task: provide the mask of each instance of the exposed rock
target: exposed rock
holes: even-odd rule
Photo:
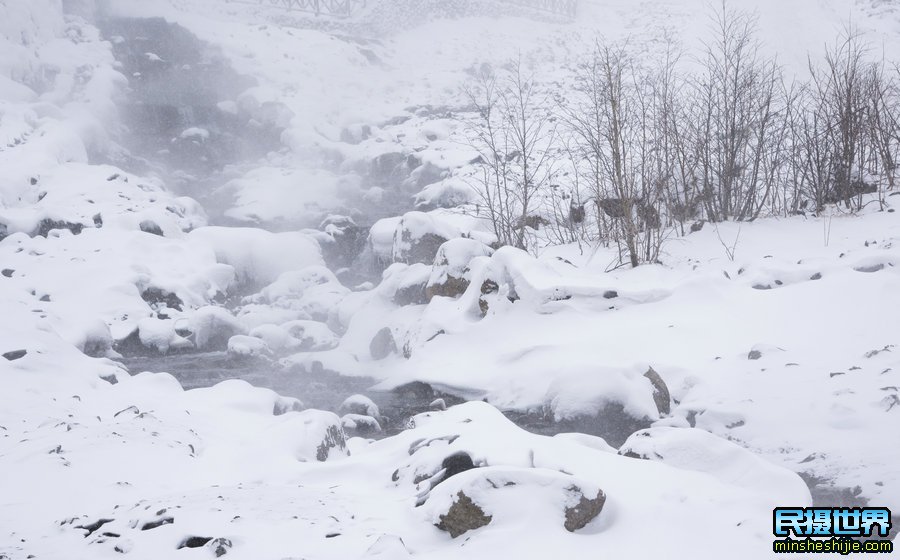
[[[618,292],[613,290],[609,290],[604,292],[603,297],[605,299],[613,299],[618,298]]]
[[[63,221],[59,221],[46,218],[38,224],[38,226],[32,236],[38,236],[47,237],[50,232],[54,230],[67,230],[76,235],[80,234],[84,229],[84,225]]]
[[[468,275],[470,262],[477,257],[492,255],[494,251],[485,244],[473,239],[463,238],[457,238],[446,242],[440,246],[435,257],[433,266],[426,289],[426,297],[428,301],[437,296],[456,298],[460,296],[468,289],[469,283]]]
[[[189,548],[199,548],[204,546],[208,543],[213,540],[212,537],[207,537],[191,536],[182,540],[176,549]]]
[[[480,290],[481,296],[479,299],[479,307],[482,316],[486,316],[489,309],[489,303],[486,297],[492,294],[495,294],[499,292],[499,284],[495,281],[487,278],[482,284]]]
[[[395,339],[391,330],[389,327],[384,327],[376,333],[371,342],[369,347],[372,358],[376,360],[381,360],[386,358],[392,354],[396,354],[398,351]]]
[[[606,497],[603,491],[599,491],[595,498],[590,498],[586,497],[581,489],[576,486],[573,486],[568,489],[578,497],[578,504],[565,508],[565,519],[564,526],[568,531],[573,532],[583,528],[600,514],[605,504]]]
[[[431,214],[417,211],[413,211],[403,215],[394,232],[391,257],[393,262],[400,262],[408,264],[420,263],[429,265],[433,264],[440,247],[450,239],[461,236],[459,230],[445,221]]]
[[[157,310],[163,307],[180,311],[183,309],[183,301],[175,294],[156,287],[151,286],[145,289],[141,294],[141,298],[153,308]]]
[[[414,305],[421,305],[426,303],[431,299],[427,295],[426,287],[427,281],[414,283],[399,287],[394,294],[392,301],[399,306]]]
[[[282,397],[274,404],[273,411],[273,416],[279,416],[291,412],[301,412],[304,408],[304,404],[299,399],[293,398]]]
[[[433,388],[425,382],[414,381],[394,388],[392,392],[397,398],[403,401],[424,400],[430,400],[434,398],[435,393]]]
[[[145,523],[141,527],[141,531],[146,531],[150,530],[166,525],[174,523],[174,517],[161,517],[161,518]]]
[[[324,232],[331,238],[331,242],[322,244],[323,257],[331,270],[335,270],[350,267],[366,247],[367,233],[366,229],[359,227],[351,217],[340,215],[330,215],[320,224],[319,229]]]
[[[401,244],[406,247],[394,253],[394,258],[395,262],[404,262],[408,264],[417,263],[429,263],[433,261],[440,246],[448,240],[436,234],[432,233],[426,233],[418,237],[412,237],[407,229],[401,232]]]
[[[382,427],[376,418],[370,416],[358,414],[345,414],[341,419],[343,429],[347,437],[367,437],[382,433]]]
[[[162,237],[164,236],[163,232],[161,228],[156,222],[149,220],[145,220],[139,223],[139,229],[143,232]]]
[[[9,278],[10,277],[15,273],[15,270],[6,268],[8,269],[3,269],[0,273],[1,274],[5,277]]]
[[[445,458],[442,462],[441,468],[445,471],[441,481],[449,479],[451,477],[466,471],[476,468],[473,460],[469,454],[465,452],[459,452]]]
[[[491,522],[492,516],[488,515],[463,492],[461,490],[457,495],[457,500],[453,502],[446,514],[440,515],[440,522],[435,526],[439,529],[447,532],[454,538],[458,537],[467,532],[485,526]]]
[[[456,298],[462,295],[467,289],[469,285],[469,281],[464,278],[459,278],[451,276],[447,276],[443,282],[435,284],[429,284],[425,289],[425,297],[426,301],[431,301],[434,297],[439,296],[443,297]]]
[[[651,367],[643,375],[652,383],[654,390],[653,397],[660,415],[666,415],[670,413],[671,407],[671,398],[669,389],[659,374]]]
[[[27,355],[27,350],[23,349],[19,349],[21,350],[16,350],[7,352],[2,354],[2,357],[10,361],[14,361],[22,358]]]
[[[759,350],[751,350],[748,354],[748,360],[759,360],[762,356],[762,352]]]
[[[323,462],[328,460],[333,449],[337,449],[342,452],[346,452],[346,435],[343,430],[339,425],[332,424],[327,427],[325,436],[318,446],[316,456],[318,461]]]
[[[878,272],[884,269],[885,265],[882,263],[878,263],[878,264],[855,267],[854,270],[858,272],[867,273],[873,273]]]
[[[75,528],[79,529],[83,529],[87,531],[84,536],[87,537],[91,535],[99,529],[104,525],[115,520],[113,519],[101,518],[94,522],[75,526]]]
[[[211,549],[217,558],[225,555],[233,546],[232,542],[228,539],[223,537],[219,537],[214,539],[207,544],[207,547]]]

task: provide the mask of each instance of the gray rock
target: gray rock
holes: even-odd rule
[[[390,328],[384,327],[376,333],[371,342],[369,347],[372,358],[376,360],[381,360],[386,358],[392,354],[396,354],[398,350],[393,334]]]
[[[569,532],[573,532],[583,528],[600,514],[605,504],[606,497],[603,491],[599,491],[596,497],[592,498],[586,497],[581,489],[574,485],[568,489],[579,496],[579,502],[574,506],[565,508],[565,519],[564,526]]]
[[[658,410],[661,416],[669,414],[671,409],[671,398],[669,389],[659,374],[651,367],[644,375],[651,383],[654,388],[653,397]]]
[[[448,532],[452,538],[458,537],[469,531],[474,530],[487,525],[492,521],[492,516],[486,515],[482,508],[473,502],[463,491],[457,492],[457,499],[451,506],[446,514],[440,515],[440,522],[435,526],[440,530]]]

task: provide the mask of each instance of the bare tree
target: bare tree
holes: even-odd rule
[[[633,267],[657,260],[662,239],[661,229],[662,223],[661,211],[665,198],[665,187],[672,175],[672,166],[661,156],[665,131],[659,128],[665,106],[656,95],[659,85],[652,76],[641,70],[627,52],[627,44],[611,46],[598,41],[590,59],[580,66],[574,97],[565,108],[566,122],[578,140],[582,156],[587,163],[584,182],[588,184],[598,207],[598,227],[601,238],[607,231],[619,247],[621,258]]]
[[[554,162],[551,155],[555,129],[547,96],[540,94],[534,79],[525,74],[521,60],[514,60],[499,77],[490,68],[484,68],[479,74],[476,82],[466,89],[466,93],[476,112],[476,118],[469,128],[471,145],[478,151],[480,172],[477,188],[480,196],[479,213],[490,221],[500,244],[527,249],[527,228],[535,226],[533,213],[537,208],[538,197],[548,187]]]
[[[782,129],[775,122],[780,110],[781,72],[776,60],[761,57],[761,46],[755,37],[757,21],[752,14],[732,10],[724,1],[714,18],[715,40],[706,45],[702,73],[695,79],[693,133],[698,161],[698,175],[707,216],[712,221],[753,219],[759,215],[770,193],[774,176],[773,169],[765,170],[767,151],[777,141],[770,136]]]

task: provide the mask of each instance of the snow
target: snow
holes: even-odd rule
[[[219,262],[233,267],[241,281],[265,285],[278,279],[281,274],[298,270],[311,265],[318,265],[322,264],[321,253],[317,242],[308,235],[298,232],[272,233],[264,230],[251,228],[203,227],[190,232],[189,239],[204,247],[212,247]]]
[[[466,104],[459,86],[478,64],[500,64],[516,53],[558,82],[599,30],[611,38],[630,36],[650,59],[667,31],[690,47],[705,37],[704,2],[585,1],[579,21],[519,17],[518,8],[471,0],[469,17],[429,19],[405,0],[393,12],[376,3],[351,20],[321,25],[243,5],[202,0],[116,1],[116,11],[166,16],[208,41],[259,84],[214,106],[282,129],[280,149],[224,173],[213,224],[199,202],[174,192],[151,171],[122,170],[118,106],[127,86],[107,42],[87,19],[95,2],[0,1],[0,356],[0,558],[208,557],[227,541],[227,558],[528,558],[601,556],[659,558],[760,558],[770,555],[772,507],[809,505],[814,497],[798,474],[859,492],[870,504],[900,509],[897,439],[899,404],[900,217],[868,207],[857,216],[766,218],[743,224],[726,223],[669,240],[658,265],[613,270],[614,248],[554,246],[533,254],[509,247],[493,250],[493,233],[462,204],[477,202],[467,175],[474,154],[454,113]],[[409,430],[375,441],[343,432],[372,437],[388,423],[371,397],[353,394],[336,412],[306,409],[301,402],[237,379],[186,392],[171,374],[125,372],[117,349],[158,354],[222,350],[246,362],[372,378],[383,391],[417,380],[472,402],[414,416]],[[754,0],[764,45],[797,73],[849,16],[888,52],[897,52],[899,19],[888,3],[801,0],[789,10],[775,0]],[[320,242],[328,234],[299,230],[333,214],[354,216],[382,273],[379,285],[349,290],[327,266]],[[612,403],[647,427],[616,441],[582,433],[546,437],[519,429],[501,411],[557,422],[591,418]],[[435,526],[463,492],[492,517],[490,523],[455,539]],[[586,497],[607,496],[600,515],[573,534],[564,527],[565,511],[578,501],[574,487]],[[397,295],[451,278],[467,280],[464,293],[401,304]],[[671,391],[671,414],[660,412],[645,372],[652,366]],[[399,352],[374,361],[369,344],[387,327]],[[475,468],[445,478],[447,457],[469,456]],[[211,129],[186,126],[178,136],[205,144],[216,141]],[[202,551],[176,549],[191,536],[215,539]],[[363,202],[379,208],[374,224],[353,212]],[[413,260],[408,253],[429,236],[440,241]],[[719,239],[740,239],[730,257]],[[402,162],[380,175],[375,161]],[[348,39],[362,28],[374,34],[362,42]],[[395,192],[403,192],[406,206],[390,207]],[[109,519],[91,535],[83,526]]]

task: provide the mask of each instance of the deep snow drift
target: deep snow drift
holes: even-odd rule
[[[460,86],[474,67],[518,55],[558,79],[599,31],[614,39],[631,35],[652,57],[658,38],[672,32],[686,43],[703,40],[705,2],[586,1],[577,22],[489,1],[453,2],[436,15],[408,1],[373,3],[350,20],[326,20],[213,1],[107,2],[113,16],[159,17],[194,37],[200,55],[170,64],[171,53],[140,48],[141,30],[127,37],[90,19],[101,2],[0,1],[0,473],[0,558],[346,558],[544,558],[551,555],[697,558],[770,557],[772,507],[869,504],[900,510],[900,452],[894,444],[900,419],[900,252],[896,196],[855,215],[837,213],[712,226],[667,242],[661,264],[607,272],[614,255],[606,248],[552,247],[537,256],[496,246],[485,223],[454,208],[473,199],[467,178],[474,153],[463,141]],[[781,1],[756,0],[763,40],[791,71],[803,71],[807,52],[830,40],[849,14],[888,52],[896,52],[898,19],[888,4],[803,1],[787,14]],[[222,356],[259,376],[275,371],[290,397],[236,379],[186,392],[172,375],[124,370],[123,354],[166,362],[166,356]],[[148,71],[185,72],[177,87],[188,89],[196,65],[229,78],[195,100],[147,94]],[[316,397],[336,374],[357,379],[329,400]],[[161,126],[147,137],[132,129],[152,120]],[[170,111],[177,104],[203,111]]]

